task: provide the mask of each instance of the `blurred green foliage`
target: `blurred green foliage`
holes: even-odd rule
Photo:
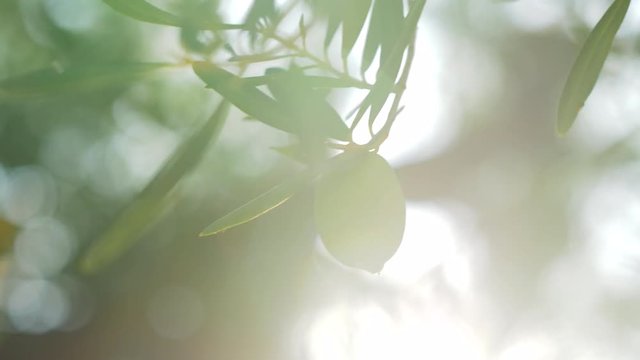
[[[637,27],[618,28],[630,1],[614,0],[615,26],[598,25],[583,14],[584,2],[567,0],[547,6],[553,17],[529,11],[523,21],[525,2],[425,1],[290,1],[254,0],[241,9],[230,0],[134,1],[9,0],[0,2],[0,249],[12,243],[13,251],[0,259],[0,358],[129,359],[258,359],[319,358],[307,347],[312,320],[330,308],[374,304],[398,320],[427,291],[429,312],[440,304],[482,334],[489,357],[500,354],[534,329],[547,329],[562,340],[567,333],[577,339],[556,344],[558,357],[572,357],[580,343],[615,349],[603,357],[625,359],[636,354],[632,329],[640,327],[637,255],[622,234],[634,231],[638,144],[633,101],[622,102],[617,116],[609,112],[597,123],[592,107],[565,140],[555,139],[553,130],[562,86],[574,63],[590,75],[569,77],[569,100],[559,102],[573,115],[593,90],[593,107],[614,96],[613,75],[637,64]],[[318,204],[304,168],[322,169],[322,160],[343,149],[386,149],[392,125],[441,123],[450,130],[440,150],[396,167],[406,197],[413,203],[435,205],[460,221],[461,247],[471,249],[467,265],[474,285],[463,291],[446,277],[446,263],[431,267],[410,290],[382,275],[371,275],[344,267],[327,256],[316,238],[313,210]],[[606,224],[585,225],[599,183],[621,178],[608,194],[623,194],[604,213],[625,215]],[[409,64],[425,42],[443,65],[432,73],[421,71],[437,62]],[[612,267],[598,256],[622,253],[624,278],[603,271]],[[403,118],[401,96],[414,87],[420,95],[411,115]],[[596,28],[583,49],[564,28]],[[433,104],[424,85],[436,82],[445,104]],[[604,239],[619,245],[600,251],[599,228],[614,228]],[[620,93],[637,94],[630,76],[617,82]],[[561,115],[562,133],[575,119]],[[597,321],[607,332],[582,326]],[[439,105],[446,109],[441,117],[430,110]],[[438,242],[435,230],[423,239]],[[428,41],[411,45],[428,32]],[[603,32],[604,44],[592,39]],[[225,98],[234,106],[227,115]],[[356,105],[355,119],[346,114]],[[600,75],[602,88],[593,87]]]

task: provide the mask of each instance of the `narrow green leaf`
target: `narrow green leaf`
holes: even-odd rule
[[[276,8],[274,0],[254,0],[254,1],[246,16],[244,20],[244,24],[249,28],[255,28],[259,24],[261,20],[265,19],[269,19],[273,18],[276,14]]]
[[[102,0],[108,5],[116,11],[122,14],[137,20],[150,23],[164,25],[180,27],[184,26],[189,27],[212,30],[235,29],[242,29],[243,25],[225,24],[220,22],[203,19],[190,18],[186,18],[170,13],[155,6],[144,0]]]
[[[314,7],[315,12],[327,17],[327,27],[325,31],[324,44],[325,51],[329,47],[338,29],[343,22],[344,18],[344,12],[342,8],[343,1],[339,0],[314,0],[310,2]]]
[[[182,143],[154,178],[136,198],[121,213],[107,230],[88,250],[80,260],[80,270],[86,273],[92,273],[111,263],[138,241],[145,230],[159,217],[171,200],[169,195],[179,181],[199,163],[208,145],[217,134],[228,113],[229,104],[225,101],[218,106],[214,113],[202,127]]]
[[[398,40],[402,38],[403,26],[404,20],[405,22],[403,5],[402,1],[388,0],[378,0],[384,4],[380,6],[383,13],[384,20],[381,20],[380,27],[386,29],[382,35],[380,62],[381,66],[384,65],[385,71],[389,74],[398,74],[399,69],[402,62],[402,56],[394,56],[395,47]],[[421,12],[417,14],[418,21],[420,16]]]
[[[371,17],[362,57],[361,70],[363,73],[369,68],[372,63],[378,48],[383,47],[380,62],[381,64],[385,62],[393,49],[394,43],[398,38],[402,28],[403,14],[403,2],[396,0],[375,0],[371,13]]]
[[[333,12],[329,14],[327,25],[327,28],[325,33],[324,44],[324,48],[327,49],[331,43],[336,33],[338,28],[343,22],[342,14],[339,12]]]
[[[340,116],[332,106],[325,100],[323,96],[311,87],[304,73],[298,68],[293,67],[287,70],[276,68],[267,69],[267,74],[269,78],[267,85],[270,91],[281,106],[286,107],[287,111],[291,114],[306,127],[305,135],[312,137],[325,137],[325,134],[330,134],[337,135],[336,138],[344,140],[350,138],[350,131]]]
[[[232,228],[241,225],[259,217],[272,210],[285,202],[303,187],[310,182],[311,177],[308,172],[303,172],[289,180],[282,183],[276,186],[236,209],[207,226],[200,234],[201,237],[214,235]]]
[[[371,4],[371,0],[351,0],[343,2],[343,10],[345,14],[343,23],[342,34],[342,56],[345,57],[350,53],[365,23]]]
[[[26,99],[38,96],[55,95],[63,93],[83,92],[133,80],[140,77],[151,73],[155,70],[172,66],[172,64],[160,63],[126,63],[124,64],[111,64],[67,69],[59,72],[51,68],[43,69],[5,79],[0,82],[0,101]]]
[[[305,24],[304,15],[305,14],[301,14],[301,15],[298,22],[298,30],[301,38],[303,42],[303,48],[306,48],[306,44],[307,32]]]
[[[246,114],[270,126],[293,134],[300,135],[308,134],[310,128],[308,122],[298,117],[284,106],[255,87],[244,79],[225,70],[213,64],[205,62],[195,62],[193,66],[194,71],[208,86],[219,93]],[[314,128],[321,131],[318,135],[345,141],[349,138],[348,128],[342,128],[330,123],[331,127]]]
[[[175,26],[181,26],[182,23],[179,17],[166,11],[162,10],[143,0],[102,0],[108,5],[122,14],[137,20],[157,24]]]
[[[348,78],[338,78],[323,76],[305,75],[305,81],[310,88],[317,89],[353,88],[368,89],[372,88],[364,82],[354,81]],[[267,85],[271,80],[273,76],[267,75],[262,76],[256,76],[243,78],[245,81],[252,86]]]
[[[393,90],[403,56],[405,51],[413,37],[417,28],[418,22],[425,6],[427,0],[416,0],[412,5],[406,18],[403,19],[401,30],[395,40],[389,43],[389,48],[384,50],[386,60],[382,61],[377,73],[376,82],[371,90],[365,99],[356,116],[356,120],[359,120],[364,114],[368,108],[372,108],[369,114],[369,122],[372,122],[377,116],[381,110],[388,96]]]
[[[568,131],[574,122],[578,113],[594,87],[612,46],[615,36],[628,10],[630,0],[615,0],[602,17],[587,38],[571,70],[560,99],[556,129],[559,135],[563,135]]]

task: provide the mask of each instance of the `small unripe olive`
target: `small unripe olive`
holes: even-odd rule
[[[316,185],[314,210],[317,230],[326,248],[337,260],[346,265],[376,273],[382,269],[385,263],[396,251],[401,243],[405,224],[405,202],[402,190],[394,171],[382,157],[374,153],[367,152],[360,154],[344,153],[333,158],[328,169],[319,179]]]

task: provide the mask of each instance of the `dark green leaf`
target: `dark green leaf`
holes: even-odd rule
[[[79,68],[70,68],[60,72],[50,68],[39,70],[0,81],[0,100],[16,100],[38,96],[75,92],[84,92],[107,86],[129,81],[148,74],[158,69],[173,66],[172,64],[156,63],[130,63],[126,64],[113,64]]]
[[[101,237],[92,245],[81,259],[80,270],[87,273],[91,273],[96,271],[112,262],[139,240],[144,231],[158,218],[170,202],[169,195],[179,181],[199,163],[208,145],[217,134],[228,113],[229,104],[224,100],[205,124],[182,143],[154,178],[136,198],[130,203]]]
[[[254,0],[254,1],[245,18],[244,23],[248,28],[254,28],[258,25],[261,20],[273,18],[276,14],[276,9],[275,5],[274,0]]]
[[[579,54],[571,70],[560,99],[556,129],[560,135],[564,135],[570,128],[596,83],[613,43],[616,34],[628,10],[630,0],[615,0],[602,17],[588,37]]]
[[[320,131],[319,136],[333,138],[346,141],[350,134],[343,122],[344,129],[332,122],[325,121],[329,125],[315,128],[310,128],[307,116],[299,118],[284,106],[265,94],[242,78],[227,71],[213,64],[205,62],[197,62],[192,65],[195,72],[208,86],[216,91],[241,110],[253,118],[275,128],[298,135],[308,134],[311,129]]]
[[[382,52],[380,62],[381,64],[386,62],[400,34],[402,28],[403,14],[403,2],[396,0],[375,0],[371,14],[371,18],[362,58],[361,69],[363,73],[369,68],[374,58],[378,48],[382,46]]]
[[[339,12],[330,12],[328,18],[327,29],[325,33],[324,44],[325,49],[328,48],[337,31],[338,27],[342,24],[343,20],[342,14]]]
[[[343,4],[343,0],[313,0],[309,2],[314,6],[315,12],[324,16],[327,18],[327,26],[324,39],[324,46],[325,50],[328,48],[337,31],[338,28],[342,23],[344,19],[344,13],[342,10]]]
[[[344,58],[350,53],[365,23],[371,4],[371,0],[349,0],[342,3],[344,14],[342,33],[342,54]]]
[[[311,177],[308,172],[304,172],[283,183],[278,185],[215,221],[205,228],[200,234],[200,236],[207,236],[214,235],[237,226],[248,222],[272,210],[285,202],[310,181]]]

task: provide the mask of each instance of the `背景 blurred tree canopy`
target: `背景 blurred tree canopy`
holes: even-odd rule
[[[640,289],[639,86],[640,3],[627,1],[337,0],[326,1],[136,0],[12,0],[0,2],[0,296],[0,358],[5,359],[434,359],[633,359],[640,351]],[[312,178],[326,170],[326,158],[345,149],[349,152],[368,151],[370,166],[332,202],[330,184],[348,182],[342,174],[314,186]],[[344,217],[358,230],[346,240],[368,241],[383,233],[394,241],[353,250],[340,248]],[[348,194],[360,188],[376,190],[363,198],[353,207]],[[374,272],[395,252],[398,229],[404,227],[403,243],[379,274]],[[339,219],[317,219],[322,212],[342,214]],[[406,211],[398,209],[397,195],[404,192]],[[401,185],[387,169],[383,157],[393,166]],[[259,201],[223,217],[257,196]],[[382,197],[384,212],[371,211]]]

